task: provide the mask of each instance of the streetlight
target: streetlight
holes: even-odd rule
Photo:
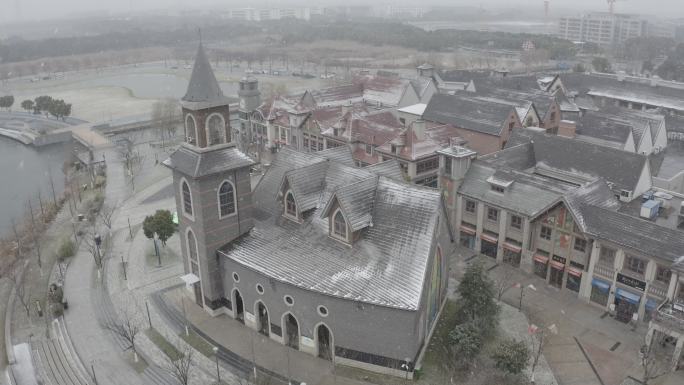
[[[96,264],[98,265],[98,269],[101,263],[100,244],[101,246],[102,239],[98,232],[94,237],[94,241],[96,246],[97,255]]]
[[[216,365],[217,385],[220,385],[221,381],[220,377],[219,364],[218,354],[219,348],[216,346],[215,345],[212,349],[215,356],[216,364]]]
[[[524,287],[521,283],[517,283],[513,286],[520,289],[519,307],[518,310],[521,311],[522,311],[522,304],[524,293],[525,285]],[[534,291],[536,291],[537,290],[535,286],[532,284],[530,284],[526,287]]]

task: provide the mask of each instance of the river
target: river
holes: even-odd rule
[[[55,191],[58,196],[64,191],[64,180],[63,165],[68,156],[71,146],[70,144],[44,147],[39,150],[31,146],[26,146],[9,138],[0,137],[0,174],[3,179],[3,185],[0,190],[0,235],[6,235],[11,233],[11,222],[13,218],[19,221],[26,211],[27,201],[31,199],[35,210],[39,208],[38,195],[39,190],[43,201],[52,200],[52,191],[50,183],[50,173],[54,182]]]

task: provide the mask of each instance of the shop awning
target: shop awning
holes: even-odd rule
[[[581,277],[582,273],[582,271],[578,269],[570,267],[567,270],[568,274],[578,277]]]
[[[460,229],[461,231],[466,233],[472,235],[476,234],[476,229],[466,226],[462,225],[461,224]]]
[[[549,258],[546,256],[541,255],[539,254],[535,254],[533,258],[536,261],[542,263],[547,263]]]
[[[552,267],[558,270],[564,270],[565,266],[563,263],[557,261],[551,260],[550,263]]]
[[[480,236],[481,239],[487,241],[487,242],[496,243],[498,242],[498,238],[494,236],[484,233],[483,232]]]
[[[610,290],[610,283],[604,281],[596,278],[595,277],[592,281],[592,286],[594,286],[598,288],[602,291],[607,292]]]
[[[658,303],[655,299],[651,298],[648,298],[647,303],[646,301],[645,308],[648,310],[653,310],[657,308],[658,304]]]
[[[514,252],[519,253],[523,250],[522,249],[520,246],[507,242],[504,242],[503,244],[503,248]]]
[[[638,305],[640,301],[640,296],[638,295],[622,289],[618,288],[615,293],[616,297],[627,301],[633,304]]]

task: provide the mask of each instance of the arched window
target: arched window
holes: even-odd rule
[[[182,200],[184,213],[190,216],[194,215],[193,214],[192,199],[191,192],[189,186],[187,182],[183,180],[181,184],[182,194]]]
[[[188,230],[186,237],[187,238],[188,256],[190,262],[191,272],[197,276],[199,276],[199,264],[198,260],[196,239],[192,230]]]
[[[335,214],[333,218],[333,234],[338,237],[347,240],[347,225],[344,217],[341,211],[339,209]]]
[[[286,205],[286,213],[291,216],[296,217],[297,215],[297,209],[295,200],[293,195],[291,191],[288,191],[285,201]]]
[[[225,137],[226,130],[224,118],[219,114],[213,114],[208,117],[207,123],[207,129],[208,145],[214,145],[224,143],[226,142]]]
[[[186,117],[186,139],[187,143],[194,144],[196,144],[196,126],[195,121],[192,115],[188,114]]]
[[[235,196],[235,190],[232,183],[228,181],[226,181],[221,184],[219,191],[218,197],[219,203],[219,213],[220,217],[224,217],[236,213]]]

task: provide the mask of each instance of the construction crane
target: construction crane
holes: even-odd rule
[[[547,20],[549,16],[550,0],[544,0],[544,7],[545,17]]]
[[[614,9],[615,3],[619,0],[607,0],[607,2],[609,6],[609,11],[611,14],[614,13]],[[625,0],[621,0],[619,1],[623,1]]]

